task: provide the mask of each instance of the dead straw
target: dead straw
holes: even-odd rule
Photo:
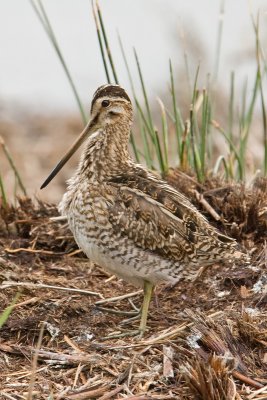
[[[31,289],[48,289],[64,291],[73,292],[81,294],[96,296],[97,296],[103,299],[103,295],[101,293],[80,289],[65,287],[51,285],[41,284],[39,283],[23,282],[3,281],[1,287],[0,285],[1,290],[9,287],[25,287]]]
[[[5,143],[4,139],[0,136],[0,146],[1,146],[6,157],[11,167],[14,172],[16,178],[20,188],[25,196],[27,195],[26,189],[23,183],[17,168],[16,166],[9,150]]]

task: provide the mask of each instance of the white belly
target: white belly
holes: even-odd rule
[[[144,281],[146,278],[142,272],[143,270],[137,271],[127,263],[127,258],[123,260],[120,256],[112,257],[107,250],[105,253],[102,248],[93,241],[87,240],[89,238],[80,233],[74,236],[78,245],[92,262],[102,267],[106,270],[112,275],[115,275],[138,287],[143,287]]]

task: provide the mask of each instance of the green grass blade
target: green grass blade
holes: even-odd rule
[[[158,160],[161,172],[163,172],[164,168],[163,166],[161,150],[159,142],[158,136],[154,129],[152,130],[146,117],[145,116],[140,104],[136,97],[135,101],[138,112],[140,115],[145,128],[145,132],[146,136],[148,134],[156,153],[157,159]],[[151,158],[150,163],[152,163],[152,159]]]
[[[99,46],[102,60],[104,68],[107,81],[110,85],[111,81],[110,78],[107,64],[102,41],[100,29],[97,17],[97,14],[95,9],[93,0],[92,1],[92,9],[95,23],[98,41]]]
[[[68,80],[75,98],[84,123],[85,124],[87,120],[82,104],[75,85],[60,48],[49,20],[41,0],[38,0],[39,9],[33,0],[29,0],[32,7],[40,21],[52,44],[60,61]]]
[[[181,156],[181,139],[183,131],[183,129],[181,121],[181,117],[178,112],[178,110],[176,98],[174,81],[173,70],[171,60],[169,60],[170,79],[171,81],[171,93],[173,110],[174,120],[175,130],[177,142],[177,152],[180,160]]]
[[[232,142],[233,140],[233,135],[234,117],[234,105],[235,87],[235,75],[233,71],[231,72],[230,85],[230,96],[228,112],[228,133],[231,140]]]
[[[196,145],[195,141],[194,124],[194,110],[193,103],[190,108],[190,131],[191,149],[193,157],[193,166],[194,170],[197,175],[198,181],[201,182],[201,175],[199,161],[199,154]]]
[[[197,88],[197,82],[199,74],[200,66],[201,65],[198,65],[197,70],[195,76],[193,92],[192,101],[192,111],[193,109],[192,118],[192,132],[194,132],[195,140],[195,145],[200,143],[200,134],[198,120],[198,113],[202,106],[203,100],[203,94]],[[197,148],[196,145],[195,148]],[[199,159],[199,154],[198,157]]]
[[[157,154],[157,158],[158,160],[161,173],[164,174],[166,172],[166,168],[164,162],[164,160],[160,143],[158,132],[157,130],[154,131],[155,135],[155,149]]]
[[[261,106],[262,111],[263,129],[263,133],[264,151],[264,164],[263,166],[264,174],[267,175],[267,121],[266,108],[263,91],[262,82],[261,80],[260,88]]]
[[[165,107],[162,101],[158,97],[158,100],[161,110],[162,133],[163,149],[163,157],[164,169],[164,173],[166,173],[168,171],[169,167],[168,154],[169,156],[168,145],[168,125],[167,120]]]
[[[118,38],[119,44],[123,59],[126,69],[128,77],[132,91],[134,98],[136,104],[136,98],[134,85],[130,70],[127,59],[124,49],[122,41],[119,34],[118,33]],[[137,162],[140,162],[140,160],[137,147],[134,139],[133,134],[131,134],[130,139],[132,147],[134,152],[135,158]]]
[[[251,101],[248,112],[246,120],[246,124],[247,130],[246,128],[247,133],[249,132],[249,128],[250,128],[254,111],[255,105],[259,87],[260,85],[260,77],[259,70],[256,75],[256,77],[253,92]]]
[[[188,60],[188,56],[186,51],[185,34],[184,29],[183,31],[182,25],[180,31],[180,36],[182,44],[183,50],[183,57],[184,61],[186,78],[187,82],[188,89],[188,93],[191,94],[192,90],[191,89],[191,81],[189,64]]]
[[[146,90],[142,73],[141,68],[137,54],[136,50],[134,48],[134,54],[137,67],[138,71],[139,77],[141,84],[143,95],[145,102],[146,109],[148,118],[149,126],[150,124],[151,131],[154,131],[153,125],[152,116],[149,104]]]
[[[188,150],[188,143],[190,139],[190,121],[188,120],[185,121],[185,126],[182,138],[181,145],[181,154],[180,163],[182,170],[187,170],[190,163],[189,162],[188,158],[190,154],[190,153]]]
[[[244,118],[241,119],[240,124],[240,137],[239,154],[242,166],[242,174],[238,177],[241,179],[245,179],[245,158],[248,138],[253,118],[257,97],[260,90],[261,80],[261,73],[260,66],[258,65],[256,73],[255,81],[250,102],[247,113],[245,114]],[[256,31],[256,44],[257,50],[259,44],[258,31]]]
[[[7,159],[14,173],[15,177],[17,180],[20,188],[25,196],[27,196],[26,188],[25,187],[20,176],[20,175],[9,150],[4,141],[2,137],[0,137],[0,144]]]
[[[134,155],[135,158],[138,163],[140,162],[140,158],[139,158],[137,145],[136,145],[135,141],[132,130],[130,136],[130,143],[132,147]]]
[[[234,153],[238,166],[239,176],[238,176],[242,181],[243,177],[243,166],[242,161],[240,157],[240,155],[237,149],[234,144],[229,137],[229,136],[223,129],[216,121],[212,120],[211,122],[214,127],[222,134],[226,141],[229,145],[230,146],[230,150]]]
[[[200,167],[201,181],[203,181],[205,176],[206,168],[206,164],[207,142],[207,137],[209,132],[210,120],[210,109],[209,98],[208,94],[206,90],[203,90],[203,95],[202,116],[201,128],[200,149],[200,155],[199,153],[200,161]]]
[[[1,174],[0,175],[0,189],[2,204],[4,208],[6,208],[8,203],[7,204],[7,199],[5,191],[5,189],[3,181]]]
[[[113,60],[111,51],[109,45],[106,33],[104,24],[100,7],[98,1],[96,1],[97,12],[98,14],[100,25],[105,46],[108,57],[112,71],[115,83],[117,84],[119,83],[116,72]]]
[[[146,164],[147,165],[149,169],[153,169],[153,159],[151,154],[147,136],[146,133],[146,131],[144,127],[141,122],[139,122],[141,130],[140,128],[144,151],[143,157],[145,158]],[[139,115],[139,119],[141,119],[140,114]]]
[[[220,12],[219,21],[217,38],[216,47],[216,53],[214,69],[213,74],[213,85],[215,85],[217,81],[218,77],[220,61],[221,50],[222,44],[223,29],[224,21],[224,0],[222,0],[221,3],[220,8]]]
[[[247,87],[248,81],[246,77],[242,90],[242,95],[241,112],[241,120],[245,120],[246,111],[247,107]]]
[[[197,83],[199,74],[200,66],[198,63],[197,69],[195,75],[193,90],[192,101],[193,108],[194,106],[196,101],[197,95]]]
[[[222,155],[220,155],[216,161],[215,165],[213,169],[213,175],[217,176],[216,175],[218,174],[221,164],[223,164],[226,179],[228,180],[230,175],[227,163],[224,156]]]
[[[122,55],[126,70],[130,84],[132,92],[134,96],[135,97],[136,97],[135,92],[134,83],[132,77],[132,76],[128,62],[125,52],[124,47],[120,36],[118,33],[118,39],[120,48]]]
[[[203,179],[201,177],[200,158],[199,151],[197,145],[196,140],[199,135],[197,120],[197,111],[199,107],[197,103],[198,97],[197,83],[199,72],[200,66],[198,65],[195,76],[193,91],[192,100],[190,108],[190,136],[191,148],[192,158],[193,164],[191,165],[195,171],[199,182]],[[202,102],[201,98],[198,103]]]
[[[147,131],[149,135],[152,142],[154,143],[155,139],[155,133],[154,128],[152,131],[148,121],[146,117],[138,100],[135,97],[135,101],[137,109],[140,114],[142,118],[142,120]]]
[[[136,105],[141,117],[144,124],[144,126],[152,142],[153,147],[154,147],[159,165],[160,170],[163,174],[165,171],[164,163],[162,153],[158,133],[155,129],[151,130],[151,126],[150,126],[148,121],[146,118],[138,100],[136,98]],[[152,160],[151,158],[151,162],[152,164]]]
[[[5,308],[0,315],[0,330],[6,322],[16,303],[20,295],[20,292],[18,292],[15,296],[10,305]]]
[[[139,126],[141,134],[142,142],[143,146],[142,147],[145,151],[145,159],[146,163],[149,168],[152,168],[153,162],[153,157],[151,152],[151,148],[149,139],[150,137],[149,135],[150,129],[148,125],[146,125],[147,122],[144,115],[142,111],[139,103],[137,99],[135,99],[135,103],[138,104],[137,109],[138,116],[139,122]]]

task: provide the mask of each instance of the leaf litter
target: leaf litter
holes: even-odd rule
[[[119,399],[138,400],[159,399],[212,400],[267,399],[267,247],[266,243],[267,221],[267,179],[259,178],[248,188],[241,184],[226,184],[217,178],[211,178],[201,185],[188,175],[173,169],[166,178],[174,187],[185,193],[220,231],[235,238],[251,257],[251,265],[217,265],[201,270],[198,276],[180,282],[174,286],[162,285],[157,287],[150,309],[148,324],[149,329],[143,339],[122,335],[127,331],[137,329],[139,319],[128,319],[136,314],[142,300],[140,291],[119,279],[112,277],[100,267],[92,264],[78,248],[64,219],[58,217],[57,206],[26,198],[20,199],[17,207],[2,207],[0,215],[0,290],[1,309],[8,307],[19,291],[19,297],[7,321],[0,330],[0,398],[7,399]]]

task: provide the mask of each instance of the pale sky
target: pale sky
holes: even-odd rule
[[[182,31],[185,36],[185,46],[190,37],[194,37],[195,45],[204,49],[205,59],[200,61],[204,75],[213,71],[221,0],[100,0],[101,7],[110,43],[121,84],[129,89],[129,85],[117,39],[117,30],[120,32],[134,77],[137,77],[132,50],[133,45],[137,50],[145,79],[150,95],[155,96],[168,85],[168,61],[170,57],[175,65],[184,65]],[[48,112],[54,111],[75,110],[76,104],[61,65],[47,37],[28,0],[0,0],[0,102],[14,102],[38,110],[42,109]],[[87,106],[95,89],[106,81],[99,51],[90,0],[42,0],[83,103]],[[266,25],[267,13],[267,0],[225,0],[224,5],[225,11],[219,80],[228,84],[231,70],[235,69],[241,84],[247,75],[253,79],[254,66],[252,61],[245,61],[248,49],[253,49],[255,39],[250,17],[250,7],[255,16],[259,9],[261,16],[261,26]],[[189,48],[188,59],[193,72],[198,62],[190,53]]]

